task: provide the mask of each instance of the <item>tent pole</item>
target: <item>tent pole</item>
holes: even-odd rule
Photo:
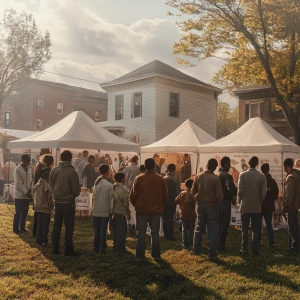
[[[282,195],[284,191],[284,182],[283,167],[283,151],[281,154],[281,161],[282,175]]]
[[[201,154],[197,153],[197,157],[196,170],[196,176],[198,173],[197,172],[199,165],[200,155]]]

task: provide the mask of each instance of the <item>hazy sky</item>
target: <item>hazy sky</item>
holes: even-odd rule
[[[171,9],[166,5],[164,0],[0,0],[0,13],[6,8],[14,8],[18,10],[24,10],[33,14],[39,29],[43,31],[48,29],[51,35],[52,45],[52,58],[46,66],[45,70],[99,82],[103,82],[120,76],[155,59],[160,60],[207,83],[211,83],[211,79],[214,73],[222,66],[223,62],[217,59],[208,59],[201,62],[194,68],[181,66],[176,63],[176,56],[172,54],[172,46],[181,37],[175,23],[176,19],[167,16],[167,11]],[[65,78],[57,75],[45,74],[40,78],[94,89],[100,89],[97,84]],[[236,100],[225,97],[230,104],[236,104]]]

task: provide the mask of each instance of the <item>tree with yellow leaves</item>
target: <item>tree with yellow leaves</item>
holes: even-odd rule
[[[181,40],[174,45],[174,53],[202,60],[209,57],[220,57],[228,61],[214,77],[215,82],[221,84],[226,88],[236,88],[249,85],[269,85],[272,89],[276,99],[276,103],[282,110],[287,121],[294,132],[295,142],[300,146],[300,9],[299,0],[191,0],[167,0],[167,4],[180,11],[180,16],[186,15],[184,20],[178,23],[183,33]],[[180,63],[190,64],[187,60],[179,59]]]

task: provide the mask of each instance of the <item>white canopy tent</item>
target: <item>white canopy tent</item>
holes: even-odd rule
[[[192,175],[196,172],[198,161],[199,147],[204,144],[215,141],[215,138],[210,135],[191,121],[188,119],[184,122],[176,129],[166,137],[154,143],[144,147],[141,147],[141,154],[142,160],[156,153],[179,153],[192,154],[191,159]]]
[[[183,123],[176,129],[166,137],[154,143],[144,147],[141,147],[141,153],[154,153],[158,152],[163,153],[199,153],[199,148],[201,145],[215,141],[215,138],[214,138],[188,119]]]
[[[60,121],[49,128],[28,137],[8,143],[8,149],[30,149],[53,148],[60,149],[64,148],[73,149],[89,149],[113,151],[124,152],[132,152],[139,153],[140,149],[140,146],[119,137],[109,132],[102,128],[98,127],[96,123],[89,117],[85,113],[80,111],[77,111],[70,114]]]
[[[223,138],[207,144],[200,146],[200,153],[214,153],[222,151],[224,153],[272,153],[283,153],[287,152],[292,153],[300,153],[300,147],[295,144],[280,134],[260,118],[256,117],[251,119],[236,131],[229,135]]]
[[[296,159],[300,157],[300,147],[280,134],[260,118],[252,118],[247,123],[231,134],[219,140],[203,145],[199,147],[200,153],[200,167],[204,169],[209,158],[215,158],[219,161],[223,156],[227,156],[231,158],[232,174],[236,183],[240,173],[244,171],[249,167],[248,164],[249,159],[254,155],[258,157],[260,165],[266,162],[270,164],[270,173],[277,182],[280,188],[282,188],[284,172],[283,171],[283,161],[286,157],[290,157]]]

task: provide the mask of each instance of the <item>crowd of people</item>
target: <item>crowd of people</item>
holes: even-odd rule
[[[48,245],[48,236],[51,212],[54,208],[54,225],[52,235],[53,255],[61,254],[60,239],[63,222],[65,227],[65,256],[76,256],[80,254],[74,250],[73,238],[75,211],[75,199],[79,196],[82,187],[90,189],[93,194],[93,208],[94,250],[98,253],[104,254],[107,248],[106,239],[108,224],[112,233],[115,252],[124,252],[126,248],[127,222],[131,217],[130,205],[135,209],[137,238],[136,247],[136,261],[144,261],[146,246],[145,237],[149,226],[151,236],[152,250],[151,255],[155,261],[161,260],[160,243],[160,220],[163,219],[163,230],[165,239],[175,242],[174,227],[174,219],[176,205],[180,205],[180,212],[182,236],[182,247],[192,248],[195,255],[200,254],[202,250],[202,236],[207,231],[208,237],[209,257],[216,257],[219,251],[227,251],[226,243],[231,216],[231,205],[240,202],[242,221],[242,253],[248,253],[248,233],[250,222],[253,236],[252,241],[252,253],[258,256],[262,229],[262,217],[265,220],[270,248],[276,247],[272,225],[272,214],[275,208],[274,203],[278,197],[279,191],[276,181],[271,176],[268,162],[261,165],[261,172],[258,171],[259,159],[254,155],[249,161],[249,169],[240,174],[237,186],[229,173],[231,162],[229,157],[222,157],[218,171],[218,162],[215,158],[208,161],[206,171],[200,173],[194,178],[185,180],[185,190],[181,191],[175,164],[168,164],[166,176],[161,176],[157,156],[146,159],[144,165],[139,166],[138,157],[134,156],[126,166],[121,154],[113,161],[107,156],[98,167],[95,156],[89,155],[88,151],[83,151],[81,156],[72,165],[72,153],[66,150],[61,153],[59,165],[54,167],[54,157],[42,150],[40,159],[35,169],[34,179],[30,171],[30,156],[22,155],[22,162],[14,171],[15,190],[14,194],[15,204],[15,212],[12,230],[17,234],[28,231],[25,226],[30,199],[34,199],[34,219],[33,234],[38,245],[44,246]],[[287,174],[285,181],[283,214],[287,214],[290,240],[289,251],[300,252],[300,233],[298,219],[298,212],[300,208],[300,172],[294,168],[294,161],[289,158],[284,161],[284,169]]]

